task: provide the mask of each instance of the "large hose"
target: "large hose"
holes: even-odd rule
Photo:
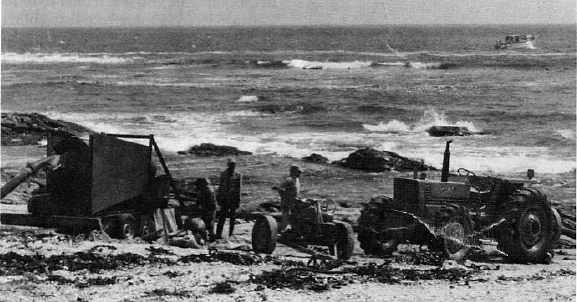
[[[9,181],[1,188],[1,192],[0,199],[3,199],[7,195],[13,191],[16,187],[43,168],[49,166],[55,168],[59,165],[60,159],[60,155],[53,155],[48,157],[32,162],[27,163],[26,167],[19,173]]]

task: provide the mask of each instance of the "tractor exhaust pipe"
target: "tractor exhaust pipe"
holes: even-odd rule
[[[444,156],[443,163],[441,178],[441,182],[447,182],[448,180],[449,173],[450,155],[449,147],[452,140],[450,140],[446,142],[446,148],[444,152]]]

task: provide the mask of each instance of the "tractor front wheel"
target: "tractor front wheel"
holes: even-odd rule
[[[472,233],[473,228],[469,218],[461,213],[455,213],[449,220],[443,229],[444,253],[452,260],[463,260],[466,256],[467,244]]]
[[[259,253],[272,254],[276,246],[277,238],[277,224],[276,220],[272,217],[267,215],[263,215],[258,218],[255,223],[253,227],[252,234],[252,246],[254,252]]]

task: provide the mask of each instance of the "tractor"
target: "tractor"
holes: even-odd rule
[[[537,189],[530,186],[534,181],[534,171],[529,168],[526,179],[506,179],[487,176],[478,176],[466,169],[460,167],[455,175],[449,173],[450,154],[448,141],[446,145],[440,181],[427,179],[424,173],[415,173],[413,178],[394,178],[394,198],[386,197],[375,198],[364,207],[358,220],[358,240],[363,251],[368,254],[384,256],[389,255],[396,250],[398,245],[404,243],[426,245],[432,250],[441,251],[451,260],[466,257],[466,249],[472,246],[479,246],[480,238],[491,239],[497,241],[497,248],[505,254],[508,261],[522,263],[547,263],[552,256],[551,249],[560,237],[562,227],[560,215],[551,205],[546,196]]]
[[[278,230],[277,223],[282,219],[282,215],[266,214],[261,215],[257,218],[252,231],[252,244],[253,250],[257,253],[271,254],[275,249],[277,241],[281,243],[299,250],[322,258],[323,255],[315,252],[307,247],[309,246],[326,246],[329,250],[330,256],[343,260],[347,260],[351,257],[354,247],[354,232],[351,225],[345,222],[339,221],[334,219],[333,215],[336,209],[336,204],[332,202],[333,206],[331,211],[330,207],[331,201],[327,200],[305,199],[297,199],[289,218],[290,223],[290,227],[278,234]]]

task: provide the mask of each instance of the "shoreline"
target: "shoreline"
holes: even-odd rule
[[[350,208],[360,208],[362,203],[366,203],[373,197],[383,195],[393,197],[392,181],[396,177],[412,177],[413,172],[386,171],[377,173],[345,168],[330,164],[304,162],[300,159],[288,157],[271,155],[244,155],[236,157],[238,168],[244,175],[243,202],[241,206],[242,211],[249,212],[257,210],[261,202],[278,202],[278,195],[269,188],[277,185],[288,176],[288,168],[294,164],[299,165],[305,171],[301,177],[301,196],[309,198],[320,198],[331,199]],[[218,157],[205,157],[167,152],[162,152],[169,170],[174,178],[185,183],[192,182],[197,178],[207,177],[213,181],[217,181],[221,171],[225,169],[228,156]],[[576,176],[573,172],[542,174],[537,171],[535,178],[537,183],[533,185],[547,195],[552,204],[563,209],[563,211],[575,215],[576,189]],[[1,166],[3,183],[11,176],[25,168],[27,162],[34,161],[44,157],[46,153],[46,147],[30,146],[2,146],[1,152],[2,160]],[[427,171],[427,178],[432,179],[440,179],[440,171]],[[525,178],[521,173],[505,175],[491,175],[496,177]]]

